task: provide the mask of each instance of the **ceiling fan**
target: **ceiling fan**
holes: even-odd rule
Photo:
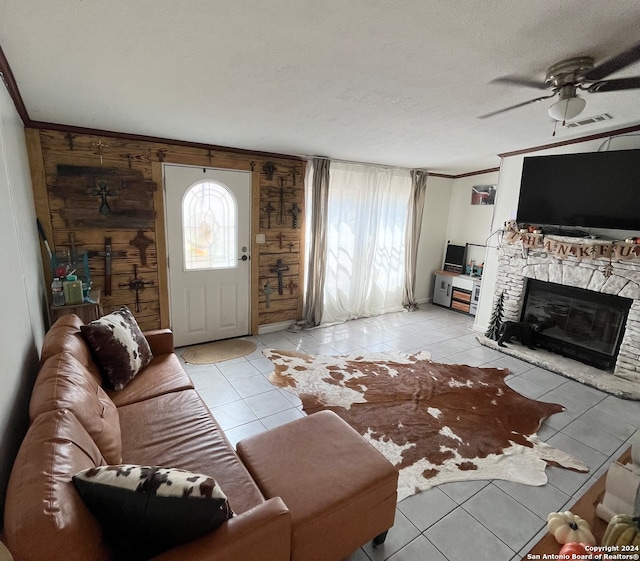
[[[594,93],[616,91],[632,89],[640,89],[640,76],[614,79],[607,79],[608,76],[640,59],[640,43],[606,61],[594,67],[594,58],[586,56],[571,58],[554,64],[548,68],[544,83],[518,76],[504,76],[490,81],[507,84],[525,86],[543,90],[550,89],[552,93],[479,116],[479,118],[486,118],[524,106],[558,96],[558,101],[549,107],[548,113],[555,121],[563,121],[572,119],[582,112],[586,104],[585,100],[577,95],[578,90]]]

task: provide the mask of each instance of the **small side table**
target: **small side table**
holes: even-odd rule
[[[91,291],[90,298],[96,303],[87,303],[59,306],[50,306],[50,313],[52,324],[58,319],[64,315],[71,314],[75,314],[81,318],[84,323],[88,323],[99,318],[103,315],[103,311],[101,303],[101,296],[100,291]]]

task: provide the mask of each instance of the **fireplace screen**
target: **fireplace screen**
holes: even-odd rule
[[[538,341],[542,347],[598,367],[608,369],[613,367],[623,335],[631,300],[606,294],[529,279],[527,283],[527,291],[522,317],[523,321],[533,321],[540,326]]]

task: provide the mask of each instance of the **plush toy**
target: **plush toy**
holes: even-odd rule
[[[518,232],[518,225],[516,221],[514,220],[506,220],[504,224],[504,230],[508,232]]]

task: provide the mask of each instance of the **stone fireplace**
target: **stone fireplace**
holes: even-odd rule
[[[585,259],[575,255],[589,255],[589,244],[602,244],[602,242],[558,236],[546,236],[545,240],[552,240],[565,244],[576,244],[580,246],[578,251],[560,256],[555,252],[549,250],[549,246],[528,247],[520,241],[503,242],[499,251],[498,268],[494,296],[499,296],[504,290],[504,320],[521,321],[528,279],[560,286],[584,289],[587,301],[590,292],[596,301],[601,296],[614,295],[626,300],[628,312],[620,333],[624,330],[608,368],[588,366],[542,350],[530,351],[518,344],[510,345],[509,349],[520,348],[515,352],[506,352],[593,386],[627,398],[640,399],[640,259],[593,258]],[[480,341],[493,347],[493,340]]]

